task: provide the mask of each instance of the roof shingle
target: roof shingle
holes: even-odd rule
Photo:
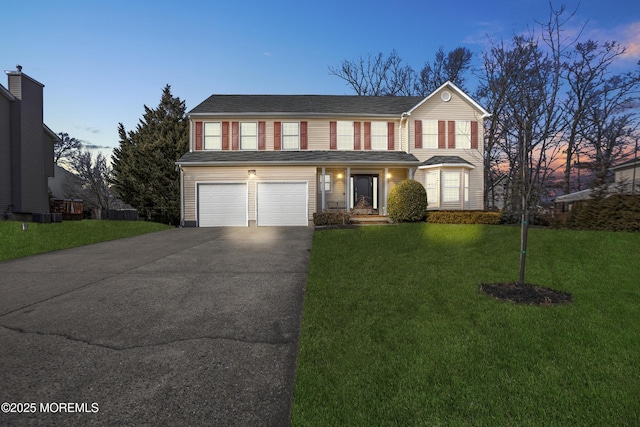
[[[306,164],[310,165],[345,164],[399,165],[416,166],[420,163],[414,155],[401,151],[338,151],[307,150],[303,151],[195,151],[186,153],[176,163],[182,165],[215,165],[256,164]]]
[[[303,95],[302,95],[212,95],[189,112],[188,114],[202,115],[207,114],[215,115],[226,114],[266,114],[270,113],[281,114],[330,115],[400,115],[409,110],[423,100],[423,97],[394,96]]]

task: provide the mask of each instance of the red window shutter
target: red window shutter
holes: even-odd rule
[[[364,122],[364,149],[367,150],[371,150],[371,122]]]
[[[332,150],[336,150],[337,148],[337,122],[333,121],[330,121],[330,149]]]
[[[274,150],[281,150],[281,143],[282,139],[281,132],[281,122],[274,122]]]
[[[471,149],[478,149],[478,122],[476,121],[471,121]]]
[[[307,121],[301,121],[300,124],[300,149],[305,151],[308,147],[308,142]]]
[[[258,124],[258,150],[265,150],[266,146],[266,134],[265,136],[266,128],[266,123],[263,121],[259,121]]]
[[[394,128],[395,130],[394,122],[388,122],[388,150],[391,151],[395,150],[395,135]]]
[[[232,122],[232,150],[238,150],[239,148],[239,122]]]
[[[415,120],[415,148],[418,149],[422,148],[422,121],[420,120]]]
[[[361,148],[361,123],[359,122],[354,122],[354,150],[360,150]]]
[[[442,121],[438,121],[438,148],[440,149],[444,149],[446,148],[446,144],[445,133],[446,125],[445,121],[441,120]]]
[[[201,122],[195,122],[195,150],[202,150],[203,146],[203,123]]]
[[[451,149],[457,148],[455,146],[455,121],[449,121],[448,124],[448,148]]]
[[[229,150],[229,122],[222,122],[222,150]]]

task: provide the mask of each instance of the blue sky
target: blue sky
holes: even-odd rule
[[[469,47],[478,56],[487,45],[487,37],[510,39],[513,34],[524,32],[538,21],[546,22],[550,13],[548,0],[493,1],[342,0],[304,1],[119,1],[22,0],[3,3],[0,18],[0,69],[15,70],[16,63],[22,65],[24,72],[45,85],[45,123],[57,133],[63,131],[108,154],[118,143],[117,126],[121,121],[127,130],[133,129],[144,112],[143,105],[157,107],[163,86],[170,84],[174,95],[186,101],[188,111],[213,93],[258,94],[353,94],[344,82],[328,73],[328,66],[339,66],[342,61],[380,52],[387,54],[393,49],[417,71],[441,46],[447,51],[459,46]],[[576,31],[589,21],[583,36],[602,41],[615,40],[629,47],[628,55],[619,65],[621,70],[633,66],[640,58],[640,2],[632,0],[583,1],[567,30]],[[579,2],[566,0],[567,9],[575,9]],[[6,88],[7,82],[4,75],[0,81]]]

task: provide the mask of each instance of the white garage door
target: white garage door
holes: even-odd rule
[[[230,226],[248,226],[247,183],[217,183],[215,184],[198,184],[198,226],[203,227]]]
[[[257,184],[257,226],[308,226],[308,182],[263,182]]]

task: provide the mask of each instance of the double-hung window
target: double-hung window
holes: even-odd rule
[[[330,173],[325,173],[324,176],[324,190],[327,194],[327,192],[332,192],[332,174]],[[318,193],[322,192],[323,179],[323,175],[321,174],[319,175],[318,176]]]
[[[222,150],[222,127],[220,122],[205,122],[203,134],[204,134],[204,150]]]
[[[300,150],[300,127],[298,122],[282,122],[282,150]]]
[[[463,120],[461,121],[455,121],[455,148],[460,149],[471,149],[471,122],[468,120]]]
[[[470,172],[466,171],[464,173],[464,202],[469,202],[469,173]]]
[[[460,201],[460,171],[442,171],[442,202],[456,202]]]
[[[352,150],[354,146],[354,127],[353,122],[349,121],[337,121],[337,150]]]
[[[422,125],[423,140],[423,144],[424,148],[438,148],[438,120],[423,120]]]
[[[257,142],[258,138],[257,135],[257,122],[241,122],[240,125],[240,150],[257,150]]]
[[[388,148],[387,140],[388,136],[388,127],[387,122],[371,122],[371,150],[387,150]]]
[[[427,196],[427,201],[429,206],[434,207],[439,206],[439,180],[440,170],[435,171],[427,172],[425,181],[426,185],[425,185]]]

